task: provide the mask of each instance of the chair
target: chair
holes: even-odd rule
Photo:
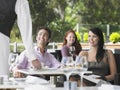
[[[56,59],[57,57],[57,53],[55,52],[50,52],[51,54],[55,56]]]
[[[62,57],[61,50],[57,50],[55,51],[57,54],[57,59],[61,62]]]
[[[115,75],[114,82],[115,85],[120,85],[120,54],[116,53],[114,54],[116,63],[117,70],[117,74]]]
[[[120,73],[120,54],[116,53],[114,55],[115,57],[117,69],[117,73]]]
[[[59,78],[58,79],[56,83],[56,87],[63,87],[64,85],[63,86],[64,82],[65,80],[66,82],[66,76],[65,75],[61,75],[57,77]],[[60,63],[62,59],[62,57],[61,50],[55,50],[56,54],[57,54],[57,58],[59,61]]]

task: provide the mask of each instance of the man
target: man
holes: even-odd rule
[[[0,75],[8,75],[9,71],[8,59],[10,50],[9,45],[10,32],[11,32],[13,26],[16,19],[17,17],[17,21],[18,25],[22,38],[25,48],[27,52],[27,54],[31,61],[34,67],[38,69],[40,68],[40,62],[38,62],[34,53],[33,47],[32,34],[32,23],[29,9],[29,5],[27,0],[1,0],[0,3]]]
[[[42,64],[43,65],[46,67],[51,68],[59,68],[60,66],[60,62],[58,62],[58,60],[51,54],[47,52],[47,46],[50,40],[51,36],[51,32],[49,28],[45,27],[40,27],[38,30],[36,38],[37,43],[38,44],[34,47],[37,58]],[[16,72],[16,70],[21,69],[30,69],[31,67],[31,62],[29,62],[29,59],[26,54],[26,50],[22,52],[19,57],[17,61],[16,63],[15,61],[15,67],[13,67],[13,70],[12,68],[14,75],[14,77],[24,77],[24,75],[18,72]]]

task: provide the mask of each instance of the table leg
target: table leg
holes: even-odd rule
[[[57,80],[57,76],[50,76],[50,84],[56,84]]]

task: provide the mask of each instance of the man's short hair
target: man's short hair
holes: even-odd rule
[[[43,29],[47,31],[49,35],[48,39],[49,38],[51,38],[51,30],[47,27],[42,26],[37,29],[37,34],[35,35],[37,35],[39,31]]]

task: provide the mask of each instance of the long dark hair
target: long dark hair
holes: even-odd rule
[[[69,30],[65,33],[63,44],[63,46],[67,44],[67,42],[66,37],[67,37],[69,33],[73,33],[75,36],[75,43],[74,41],[73,46],[75,46],[75,51],[76,49],[75,54],[76,52],[77,56],[82,49],[81,45],[78,40],[74,30],[71,29]]]
[[[100,28],[95,27],[95,28],[90,29],[89,31],[91,31],[96,35],[99,37],[98,46],[97,52],[96,55],[96,60],[99,62],[103,59],[105,51],[104,46],[104,39],[102,31]]]

